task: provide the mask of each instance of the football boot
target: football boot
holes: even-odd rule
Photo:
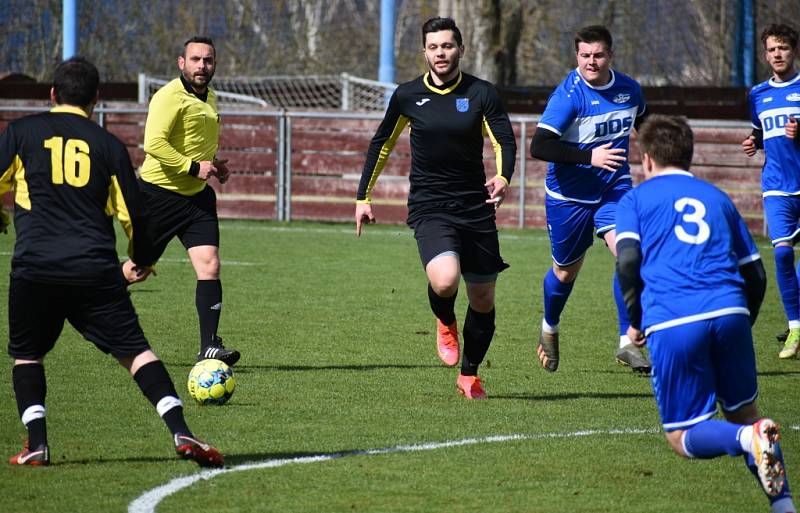
[[[175,449],[179,458],[184,459],[190,459],[196,462],[199,466],[217,468],[224,466],[224,457],[217,449],[189,435],[179,433],[174,436]]]
[[[457,324],[455,320],[449,325],[445,325],[437,318],[437,355],[445,365],[450,367],[454,366],[459,362],[460,350],[458,335]]]

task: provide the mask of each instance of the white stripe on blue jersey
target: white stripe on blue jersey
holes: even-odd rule
[[[766,158],[762,173],[762,188],[763,196],[784,196],[800,194],[800,157],[800,147],[793,141],[785,136],[785,126],[791,116],[800,118],[800,74],[785,82],[777,82],[772,78],[753,87],[749,94],[752,127],[763,131]]]
[[[603,86],[595,87],[584,80],[576,68],[553,90],[538,126],[557,134],[562,142],[585,151],[612,142],[612,148],[622,148],[627,158],[630,138],[636,118],[644,113],[646,108],[640,85],[633,79],[622,73],[610,70],[611,76],[609,83]],[[587,164],[549,163],[546,181],[546,194],[553,198],[592,204],[599,202],[605,190],[621,179],[630,180],[630,170],[627,161],[613,173]]]
[[[561,137],[562,141],[579,145],[596,147],[600,143],[604,144],[608,141],[625,137],[629,137],[633,128],[633,121],[637,114],[637,107],[633,106],[629,108],[593,116],[578,118]]]
[[[645,334],[648,335],[653,332],[681,325],[722,316],[727,315],[740,314],[749,315],[750,313],[747,307],[731,307],[729,308],[725,308],[714,311],[702,313],[674,319],[650,326],[646,329]]]

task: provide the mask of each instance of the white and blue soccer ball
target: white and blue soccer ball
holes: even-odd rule
[[[207,359],[197,362],[190,372],[188,378],[188,392],[201,405],[215,404],[220,405],[228,401],[234,392],[236,384],[232,369],[222,361],[214,359]]]

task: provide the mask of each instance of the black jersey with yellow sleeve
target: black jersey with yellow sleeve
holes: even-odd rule
[[[508,116],[496,91],[490,83],[468,74],[460,73],[453,83],[440,88],[432,84],[428,74],[398,86],[391,98],[384,118],[370,144],[357,195],[357,202],[370,203],[372,190],[396,142],[406,125],[410,125],[410,140],[412,159],[409,178],[410,186],[408,201],[408,224],[413,227],[422,216],[433,214],[446,217],[457,223],[473,227],[480,226],[480,221],[494,221],[494,206],[485,203],[489,196],[484,185],[486,181],[483,158],[484,135],[489,137],[494,149],[498,174],[509,182],[513,174],[516,156],[516,142]]]
[[[129,155],[124,145],[114,136],[90,120],[82,109],[70,106],[58,106],[49,112],[27,116],[11,122],[0,136],[0,195],[13,189],[15,206],[14,217],[16,240],[12,262],[12,276],[38,282],[86,285],[104,282],[113,276],[118,280],[121,276],[112,220],[114,212],[118,215],[130,239],[129,255],[137,265],[148,266],[153,263],[153,248],[147,233],[147,217]]]

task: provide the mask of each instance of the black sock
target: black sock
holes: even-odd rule
[[[164,365],[159,359],[140,367],[133,377],[139,387],[147,398],[155,407],[172,434],[182,433],[191,435],[183,414],[183,408],[173,383]]]
[[[196,288],[196,306],[199,318],[200,334],[200,352],[202,353],[204,349],[212,344],[217,333],[219,323],[222,304],[222,289],[220,280],[198,280]]]
[[[25,424],[28,433],[29,447],[33,449],[43,444],[47,444],[47,438],[45,414],[44,408],[46,392],[46,383],[44,365],[36,363],[15,365],[12,370],[12,380],[20,418]],[[22,416],[30,407],[34,407],[33,411],[28,411],[28,415],[32,415],[36,418],[25,421]]]
[[[461,370],[461,374],[474,376],[477,375],[479,365],[481,364],[490,346],[495,330],[495,308],[487,313],[480,313],[468,307],[463,329],[464,349]]]
[[[428,295],[431,308],[434,314],[443,324],[448,325],[452,324],[455,320],[455,314],[454,307],[457,295],[457,291],[450,297],[442,297],[436,294],[429,282],[428,287]]]

